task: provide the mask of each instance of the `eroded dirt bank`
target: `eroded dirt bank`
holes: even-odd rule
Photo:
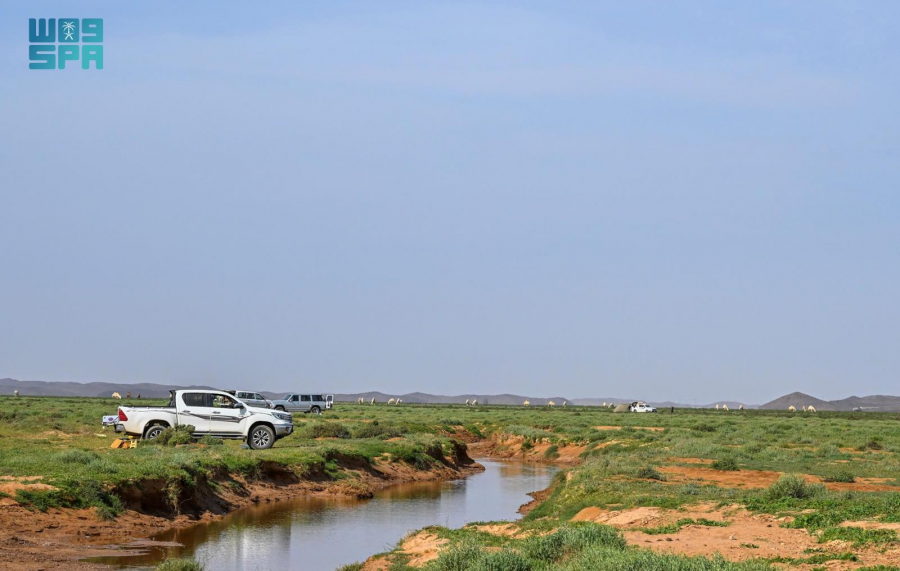
[[[105,566],[83,562],[83,558],[109,554],[107,546],[138,542],[167,529],[183,527],[219,518],[237,509],[256,503],[291,499],[306,495],[333,495],[368,498],[377,490],[392,484],[417,481],[458,479],[483,470],[482,466],[469,457],[464,447],[458,447],[452,455],[438,459],[426,469],[403,463],[376,461],[374,465],[358,459],[336,456],[330,459],[338,466],[342,478],[336,480],[322,468],[300,477],[286,467],[275,462],[264,463],[255,478],[249,479],[236,474],[218,473],[199,478],[190,490],[172,488],[162,481],[150,479],[119,487],[115,491],[125,504],[126,510],[111,521],[102,520],[94,509],[48,509],[45,513],[23,507],[10,498],[2,498],[0,505],[0,569],[34,570],[47,569],[99,569]]]
[[[543,462],[555,464],[577,464],[581,462],[581,454],[586,450],[586,446],[568,444],[561,446],[555,445],[548,441],[541,441],[533,444],[522,436],[495,435],[488,439],[479,440],[468,443],[468,450],[474,456],[501,459],[512,459],[530,462]]]

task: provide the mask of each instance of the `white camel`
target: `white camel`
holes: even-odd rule
[[[563,401],[563,402],[562,406],[565,407],[567,406],[567,401]]]
[[[472,404],[472,406],[476,406],[478,403],[477,399],[473,399]]]
[[[719,404],[717,403],[715,408],[717,409],[715,410],[719,410],[720,408]]]
[[[387,404],[391,405],[389,404],[394,404],[395,399],[394,398],[390,398],[387,403]]]
[[[802,407],[802,411],[805,412],[807,411],[807,408],[804,404]]]
[[[807,412],[816,412],[816,409],[814,408],[815,407],[811,405],[806,408]]]
[[[525,400],[523,403],[524,406],[528,406],[530,405],[530,401],[529,400]]]
[[[399,405],[402,401],[403,400],[398,397],[395,402],[396,405]]]
[[[743,411],[744,409],[744,405],[742,404],[740,405],[739,406],[739,410]]]
[[[374,405],[376,401],[374,397],[372,397],[370,403],[370,405]]]
[[[790,412],[796,412],[796,410],[797,410],[795,406],[791,405],[792,406],[789,406],[787,410]]]
[[[729,409],[727,405],[728,404],[723,404],[723,409],[724,411],[728,411]]]
[[[548,400],[548,406],[551,407],[555,406],[555,405],[554,401],[550,400],[549,402]]]
[[[19,396],[19,390],[15,389],[17,390],[14,390],[14,396],[17,397]]]
[[[470,403],[469,399],[466,399],[465,404],[466,405],[468,406]]]
[[[120,399],[122,398],[120,394],[117,392],[113,392],[111,396],[115,399]]]

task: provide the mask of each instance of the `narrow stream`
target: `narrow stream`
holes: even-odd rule
[[[369,500],[311,497],[243,508],[217,521],[160,533],[154,540],[181,544],[173,547],[154,547],[142,555],[93,558],[89,561],[121,567],[150,567],[166,558],[191,556],[205,564],[207,570],[225,571],[285,569],[289,570],[330,571],[342,565],[364,560],[371,555],[392,548],[408,531],[435,524],[456,528],[473,521],[516,520],[518,507],[530,500],[527,493],[548,487],[556,470],[554,466],[479,459],[485,471],[460,480],[445,482],[422,482],[390,486],[378,492]]]

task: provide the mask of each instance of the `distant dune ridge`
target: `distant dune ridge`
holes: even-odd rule
[[[746,408],[758,408],[766,410],[784,410],[793,405],[799,410],[804,406],[813,405],[818,411],[851,411],[855,409],[866,411],[900,411],[900,396],[874,395],[861,397],[853,396],[841,400],[825,401],[800,392],[794,392],[759,406],[735,401],[720,401],[696,405],[672,402],[648,401],[646,397],[628,398],[617,397],[569,399],[562,396],[543,397],[509,394],[488,395],[482,394],[440,395],[418,392],[399,394],[372,391],[359,393],[334,393],[335,400],[343,402],[356,402],[360,397],[369,403],[373,397],[377,402],[384,403],[391,398],[401,398],[404,403],[462,404],[477,399],[479,404],[521,405],[527,399],[532,406],[546,406],[550,400],[560,407],[564,401],[570,405],[597,406],[605,403],[627,403],[637,400],[645,400],[652,405],[661,408],[673,406],[683,408],[715,408],[716,404],[727,404],[730,409],[735,410],[742,404]],[[18,390],[21,396],[59,396],[110,397],[114,391],[124,395],[130,391],[135,398],[139,393],[143,398],[166,398],[172,389],[210,389],[214,388],[256,390],[249,382],[238,386],[213,387],[206,385],[181,386],[150,383],[133,384],[104,382],[79,383],[73,382],[21,381],[9,378],[0,379],[0,395],[12,395],[14,390]],[[295,387],[296,392],[328,392],[329,387],[308,384]],[[279,398],[287,392],[258,391],[268,398]]]

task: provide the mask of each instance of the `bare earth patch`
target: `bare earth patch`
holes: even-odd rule
[[[580,455],[586,450],[586,446],[570,444],[558,446],[555,457],[549,458],[544,456],[553,444],[547,440],[538,442],[529,447],[523,447],[526,438],[519,436],[507,436],[499,439],[494,438],[469,445],[469,452],[475,456],[489,456],[502,459],[519,459],[531,461],[565,464],[576,464],[581,462]]]
[[[847,550],[844,542],[818,543],[816,538],[803,529],[792,529],[779,527],[787,519],[768,514],[753,514],[738,506],[726,506],[718,509],[712,502],[687,506],[682,510],[643,507],[614,511],[593,507],[584,509],[574,517],[573,521],[590,521],[610,525],[624,530],[624,536],[630,545],[673,554],[709,556],[720,554],[727,559],[737,561],[757,558],[786,557],[800,559],[810,556],[806,549],[822,549],[837,553]],[[827,569],[850,569],[864,565],[895,564],[900,556],[900,549],[893,547],[882,552],[873,548],[854,551],[861,558],[858,563],[830,561]],[[687,524],[674,534],[650,535],[632,528],[639,527],[659,527],[686,518],[730,522],[728,528]]]
[[[52,490],[56,487],[46,484],[40,483],[42,476],[21,477],[5,476],[0,476],[0,493],[7,495],[11,497],[0,497],[0,506],[11,506],[19,504],[13,499],[16,495],[16,492],[20,490],[37,491]]]
[[[894,522],[859,521],[846,521],[839,524],[839,527],[849,527],[860,528],[870,530],[891,530],[900,531],[900,523]]]
[[[639,430],[657,431],[661,431],[665,430],[665,427],[638,426],[637,426],[633,426],[629,427]],[[620,430],[624,427],[620,426],[594,426],[593,428],[597,430]]]
[[[723,471],[705,467],[663,466],[657,469],[667,476],[667,483],[682,483],[691,482],[716,485],[721,487],[738,488],[765,488],[770,486],[784,474],[776,471],[748,470]],[[802,475],[809,483],[823,483],[828,490],[841,491],[875,492],[880,491],[900,491],[900,487],[888,484],[893,479],[889,478],[858,478],[856,482],[851,483],[837,482],[824,482],[820,477],[812,475]]]
[[[657,469],[667,476],[667,481],[671,483],[678,483],[695,482],[713,484],[723,487],[738,488],[765,488],[770,486],[782,475],[781,472],[750,470],[722,471],[704,467],[662,466]]]
[[[492,535],[507,537],[516,537],[521,534],[521,530],[514,523],[509,523],[505,524],[499,524],[477,525],[473,527],[478,531],[491,534]]]
[[[691,464],[695,464],[708,465],[713,463],[713,459],[709,459],[690,457],[670,457],[667,461],[674,463]]]
[[[440,550],[444,545],[448,543],[447,539],[439,538],[436,534],[428,532],[421,532],[404,540],[401,545],[401,552],[410,556],[409,565],[415,567],[419,567],[437,558]]]

